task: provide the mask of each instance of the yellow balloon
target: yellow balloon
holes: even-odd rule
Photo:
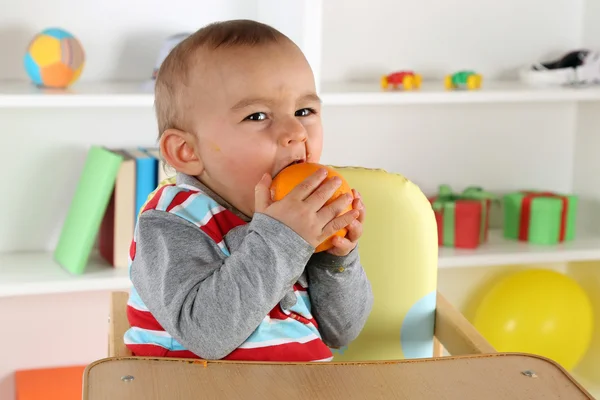
[[[497,351],[532,353],[552,359],[562,365],[565,369],[570,370],[579,362],[589,347],[593,331],[593,311],[591,302],[583,289],[571,278],[555,271],[540,269],[532,269],[513,274],[499,281],[485,296],[474,316],[473,324]]]

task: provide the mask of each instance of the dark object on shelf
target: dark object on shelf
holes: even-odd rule
[[[567,53],[558,59],[551,61],[535,63],[524,68],[520,71],[520,79],[525,83],[536,86],[578,85],[587,85],[600,83],[600,52],[586,49],[579,49]]]

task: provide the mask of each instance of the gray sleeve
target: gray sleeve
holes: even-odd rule
[[[329,347],[338,348],[348,345],[358,336],[365,324],[373,305],[373,295],[370,283],[361,265],[357,247],[345,257],[339,257],[324,253],[317,253],[310,259],[307,269],[309,282],[308,289],[311,301],[313,315],[317,321],[324,341]]]
[[[165,212],[153,210],[141,214],[138,222],[135,258],[131,268],[132,283],[149,310],[166,331],[190,351],[205,359],[220,359],[229,354],[245,341],[296,281],[303,271],[314,250],[306,241],[285,225],[263,214],[256,214],[251,222],[244,226],[245,234],[229,257],[225,256],[215,243],[205,233],[181,217]]]

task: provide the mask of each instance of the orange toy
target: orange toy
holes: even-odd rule
[[[325,204],[329,204],[342,194],[348,193],[352,193],[352,190],[342,175],[332,168],[327,166],[315,163],[300,163],[291,165],[282,170],[272,181],[271,189],[273,190],[273,200],[277,201],[282,199],[285,196],[295,187],[305,179],[321,168],[325,168],[328,172],[328,178],[337,177],[341,178],[342,183],[329,200]],[[334,236],[346,237],[347,229],[343,228],[332,235],[315,248],[315,252],[320,252],[325,251],[333,247],[331,240]],[[340,215],[352,210],[351,203]]]
[[[47,368],[15,371],[15,391],[17,400],[37,400],[41,399],[50,400],[74,400],[82,398],[82,384],[85,365],[75,366]]]

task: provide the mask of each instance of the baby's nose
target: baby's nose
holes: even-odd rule
[[[287,146],[297,142],[306,142],[307,138],[307,133],[304,127],[301,123],[296,120],[294,120],[288,123],[283,127],[281,137],[281,145]]]

